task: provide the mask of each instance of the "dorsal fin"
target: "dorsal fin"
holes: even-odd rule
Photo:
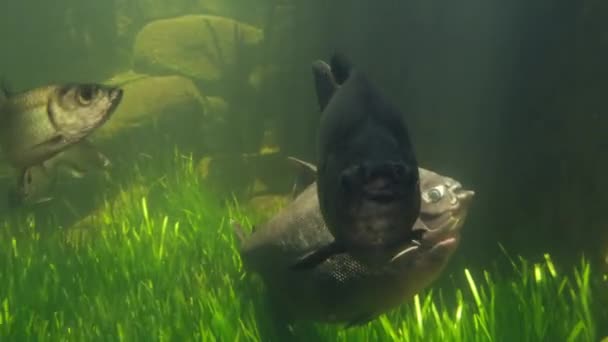
[[[338,87],[338,85],[335,79],[330,66],[325,62],[321,60],[318,60],[312,63],[312,68],[314,79],[317,98],[321,113],[325,109],[331,98]]]
[[[350,76],[353,66],[349,59],[342,53],[337,52],[333,54],[330,60],[330,65],[320,59],[312,63],[312,68],[317,98],[321,112],[323,112],[333,95],[337,90]]]
[[[353,68],[351,61],[346,57],[346,55],[340,52],[335,52],[330,60],[330,65],[333,76],[338,85],[342,85],[349,77]]]

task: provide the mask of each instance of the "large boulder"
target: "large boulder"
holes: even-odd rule
[[[145,25],[137,35],[135,40],[133,56],[135,69],[149,73],[166,73],[186,75],[192,78],[207,81],[215,81],[220,80],[228,67],[238,62],[238,55],[243,47],[251,47],[261,42],[263,38],[262,30],[253,26],[239,22],[229,18],[207,15],[187,15],[181,17],[157,20]]]
[[[121,85],[124,91],[123,100],[110,120],[94,134],[94,140],[107,140],[133,128],[150,125],[156,121],[161,120],[163,116],[168,116],[170,120],[176,121],[180,114],[189,114],[191,120],[202,119],[205,113],[205,106],[206,100],[200,93],[198,89],[190,79],[180,76],[151,76],[133,73],[119,75],[105,82],[108,84]]]

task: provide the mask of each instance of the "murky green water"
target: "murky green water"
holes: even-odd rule
[[[14,208],[0,193],[2,259],[0,263],[0,334],[8,338],[98,340],[265,340],[295,335],[307,340],[549,340],[596,341],[608,335],[607,288],[608,257],[607,182],[603,172],[608,165],[608,105],[605,94],[608,89],[608,6],[599,1],[422,1],[376,2],[369,0],[299,1],[141,0],[31,2],[8,0],[0,14],[0,74],[12,94],[53,83],[92,82],[121,86],[125,95],[113,116],[89,137],[92,143],[112,161],[112,168],[90,172],[80,179],[63,173],[45,194],[53,200]],[[258,226],[291,200],[295,184],[302,176],[284,160],[288,155],[315,162],[319,112],[311,70],[312,60],[327,59],[337,50],[346,53],[400,109],[404,110],[420,166],[451,176],[476,193],[464,225],[460,246],[439,278],[413,300],[366,326],[343,331],[339,326],[296,325],[291,333],[279,329],[260,284],[244,276],[229,220]],[[4,157],[0,162],[0,192],[5,195],[16,184],[17,172]],[[484,291],[477,299],[471,279]],[[87,237],[76,246],[72,243],[81,232]],[[551,272],[545,255],[549,255],[557,271]]]

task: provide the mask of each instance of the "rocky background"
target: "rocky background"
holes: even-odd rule
[[[94,138],[117,158],[136,155],[151,155],[160,148],[172,149],[175,145],[196,155],[206,176],[220,175],[215,182],[223,193],[236,192],[251,196],[254,182],[268,193],[287,193],[291,180],[277,175],[288,174],[276,153],[315,160],[314,141],[318,116],[310,72],[311,60],[328,57],[335,49],[347,52],[407,113],[421,165],[454,177],[477,191],[459,256],[471,263],[485,264],[498,254],[497,240],[510,251],[534,257],[547,250],[567,262],[583,251],[602,264],[608,244],[608,178],[603,174],[608,166],[608,62],[608,4],[598,0],[551,0],[531,1],[465,0],[457,2],[438,0],[379,1],[363,0],[140,0],[33,2],[12,0],[0,12],[0,36],[4,45],[0,58],[0,74],[17,90],[55,81],[97,80],[123,85],[127,93],[118,113]]]

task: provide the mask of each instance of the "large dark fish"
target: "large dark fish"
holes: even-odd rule
[[[337,54],[332,57],[330,66],[320,60],[312,64],[318,101],[322,111],[318,140],[318,165],[317,186],[321,212],[334,239],[326,245],[307,252],[296,261],[292,268],[303,269],[315,267],[329,256],[346,251],[366,262],[390,258],[403,243],[417,238],[422,232],[416,232],[414,224],[418,216],[420,208],[419,176],[417,162],[403,113],[386,99],[364,74],[353,68],[344,56]]]
[[[314,183],[307,188],[268,222],[258,227],[248,238],[237,228],[237,232],[241,240],[241,255],[245,269],[262,277],[270,297],[287,321],[300,320],[354,325],[365,323],[411,299],[414,295],[432,283],[439,275],[458,246],[461,228],[475,192],[463,189],[459,182],[451,178],[420,168],[421,212],[415,225],[424,230],[418,244],[411,242],[403,243],[392,261],[373,267],[362,263],[347,253],[333,255],[314,268],[295,272],[288,268],[291,259],[311,249],[318,248],[331,242],[333,237],[323,219],[317,197],[317,188]]]
[[[93,131],[105,123],[121,102],[123,91],[119,88],[95,84],[68,84],[66,85],[51,85],[12,95],[5,91],[0,94],[0,147],[10,165],[18,171],[17,192],[19,198],[26,198],[35,180],[33,176],[37,172],[31,168],[49,169],[49,161],[64,152],[69,149],[81,149],[84,153],[92,148],[85,140]],[[80,151],[71,151],[72,154],[80,154]]]

